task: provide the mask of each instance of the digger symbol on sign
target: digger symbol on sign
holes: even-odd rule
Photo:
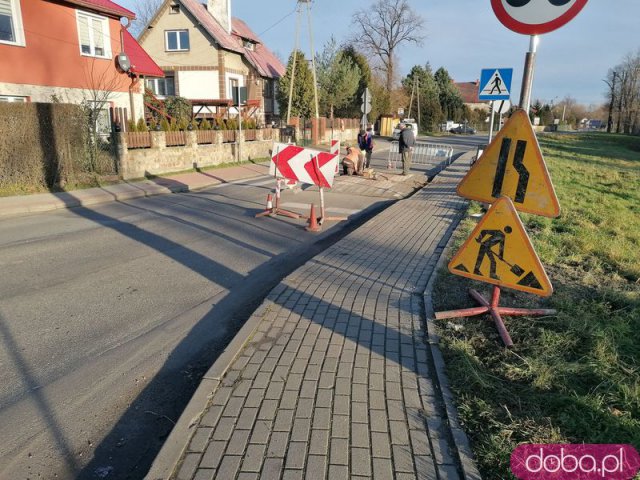
[[[500,230],[482,230],[479,235],[475,240],[480,246],[474,269],[474,274],[484,276],[480,269],[485,258],[488,258],[490,265],[490,271],[489,276],[493,279],[500,280],[500,278],[496,273],[497,264],[496,259],[500,260],[510,267],[510,271],[518,277],[522,276],[526,271],[516,264],[512,264],[504,259],[505,244],[506,238],[505,234],[511,234],[512,228],[508,225],[504,227],[504,231]],[[497,244],[499,251],[497,254],[493,249]]]
[[[502,197],[496,201],[449,263],[449,269],[452,273],[483,282],[545,296],[551,295],[552,289],[551,285],[511,201],[508,197]]]

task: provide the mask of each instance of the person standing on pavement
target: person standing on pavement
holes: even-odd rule
[[[403,170],[402,175],[408,175],[411,167],[412,151],[415,144],[415,136],[411,128],[401,122],[400,126],[401,130],[399,140],[399,150],[402,158]]]
[[[373,150],[373,140],[370,126],[367,131],[361,130],[358,136],[358,144],[359,148],[363,155],[363,160],[362,164],[363,168],[370,168],[370,162]]]

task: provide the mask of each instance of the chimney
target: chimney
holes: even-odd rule
[[[221,26],[230,34],[231,32],[231,0],[207,0],[207,9],[210,13]]]

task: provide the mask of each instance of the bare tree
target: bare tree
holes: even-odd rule
[[[133,22],[129,30],[138,39],[151,20],[153,18],[163,2],[163,0],[133,0],[131,4],[133,10],[136,15],[136,18]]]
[[[350,41],[360,49],[370,53],[380,61],[386,78],[386,88],[390,93],[393,89],[397,50],[402,44],[411,43],[422,45],[423,39],[424,19],[410,7],[408,0],[378,0],[372,5],[353,14],[352,24],[358,28],[359,32]]]

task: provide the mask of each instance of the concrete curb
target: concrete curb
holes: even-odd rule
[[[241,179],[228,182],[216,180],[206,183],[199,183],[195,185],[179,184],[166,186],[155,183],[151,181],[119,184],[69,192],[53,193],[46,193],[23,196],[9,197],[0,199],[0,218],[50,211],[67,208],[85,207],[117,201],[124,201],[139,198],[201,190],[213,186],[240,182],[263,176],[261,175],[253,175]]]
[[[203,377],[202,381],[159,452],[144,480],[164,480],[170,478],[179,466],[179,462],[185,449],[187,448],[193,432],[192,427],[198,423],[226,372],[236,358],[242,351],[246,343],[250,341],[262,319],[268,311],[269,305],[268,297],[279,287],[277,286],[267,295],[268,296],[237,333],[229,344]]]
[[[446,365],[439,344],[440,339],[435,330],[435,317],[432,298],[433,287],[437,279],[439,270],[443,267],[448,257],[448,253],[451,249],[455,231],[464,215],[460,214],[452,225],[452,232],[447,240],[438,246],[441,251],[431,276],[428,282],[423,296],[428,340],[432,354],[438,383],[444,403],[450,429],[452,433],[452,438],[456,448],[463,475],[466,480],[481,480],[468,437],[460,424],[454,397],[451,391],[446,373]],[[460,157],[459,161],[470,160],[473,156],[472,151]],[[469,155],[469,159],[464,159],[465,155]]]

